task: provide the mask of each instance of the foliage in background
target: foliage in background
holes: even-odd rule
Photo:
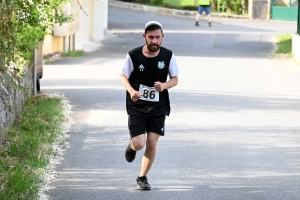
[[[44,167],[46,167],[49,161],[49,156],[54,154],[52,145],[57,139],[58,135],[62,134],[61,125],[64,121],[64,117],[62,109],[61,98],[51,98],[44,95],[40,95],[26,101],[24,108],[20,116],[9,130],[7,136],[5,144],[0,147],[0,200],[23,199],[36,199],[42,179]]]
[[[170,8],[183,9],[188,10],[192,10],[196,11],[198,6],[198,0],[124,0],[122,1],[131,2],[145,4],[153,5],[162,6]],[[214,0],[215,7],[213,11],[221,13],[236,14],[244,14],[248,13],[248,0]]]
[[[163,5],[163,0],[150,0],[150,5]]]
[[[72,17],[67,17],[62,13],[60,12],[65,4],[71,0],[0,0],[0,74],[9,73],[15,77],[21,76],[22,67],[25,65],[31,65],[33,58],[33,49],[37,47],[38,41],[43,41],[47,34],[51,34],[53,22],[56,20],[60,23],[72,20]],[[4,80],[5,79],[0,79],[0,86]],[[54,11],[58,9],[58,13]]]
[[[288,3],[284,0],[274,0],[274,5],[276,6],[280,6],[287,7]]]
[[[192,10],[196,11],[197,9],[197,4],[194,3],[197,1],[193,0],[163,0],[163,4],[165,7],[179,9],[188,10]]]
[[[223,13],[236,14],[243,14],[248,13],[248,0],[214,0],[216,8],[215,9],[219,12]]]
[[[274,4],[275,6],[290,7],[298,7],[299,0],[290,0],[292,1],[288,0],[274,0]]]

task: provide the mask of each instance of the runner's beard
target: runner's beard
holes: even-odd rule
[[[155,52],[159,50],[161,46],[160,44],[148,44],[146,40],[146,45],[148,50],[152,52]]]

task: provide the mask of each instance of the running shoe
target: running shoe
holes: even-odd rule
[[[134,150],[130,147],[130,142],[125,151],[125,157],[128,162],[132,162],[135,158],[136,156],[136,151]]]
[[[142,190],[151,190],[151,187],[149,183],[148,184],[148,180],[146,176],[141,176],[143,177],[137,177],[136,182],[137,180],[137,187]]]

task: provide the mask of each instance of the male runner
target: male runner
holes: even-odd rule
[[[145,30],[143,36],[145,40],[146,44],[129,51],[126,57],[120,77],[121,82],[127,91],[126,96],[126,108],[128,116],[128,124],[131,140],[125,152],[125,157],[128,162],[131,162],[135,159],[136,151],[141,150],[146,144],[146,148],[142,160],[141,169],[139,175],[136,180],[138,188],[144,190],[150,190],[151,186],[148,182],[147,175],[155,159],[156,155],[157,143],[160,136],[164,136],[165,126],[165,117],[170,114],[170,105],[168,89],[178,84],[178,69],[175,57],[173,52],[161,46],[162,40],[164,37],[162,25],[158,22],[154,21],[150,21],[145,26]]]

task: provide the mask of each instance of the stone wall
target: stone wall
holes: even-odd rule
[[[26,67],[24,70],[24,78],[19,80],[20,81],[14,80],[17,84],[19,83],[24,89],[17,88],[13,87],[13,85],[11,82],[12,78],[10,74],[6,73],[1,73],[0,71],[0,80],[1,78],[0,87],[0,145],[2,144],[5,138],[5,133],[9,127],[14,121],[20,112],[23,104],[24,104],[26,98],[28,98],[32,93],[32,73],[30,69]]]
[[[266,20],[270,19],[270,15],[271,1],[269,0],[253,0],[252,3],[252,19],[257,19]]]

